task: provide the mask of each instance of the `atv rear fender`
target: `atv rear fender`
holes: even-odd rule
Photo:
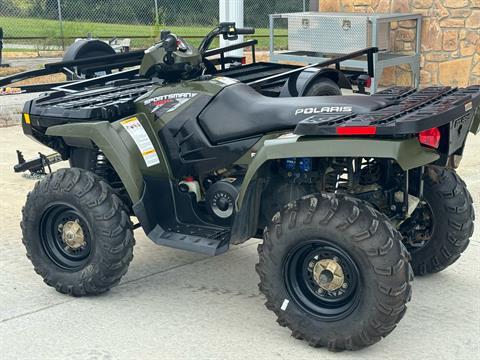
[[[259,218],[259,209],[263,187],[268,176],[268,167],[263,166],[273,160],[289,158],[311,157],[316,158],[339,157],[368,157],[394,159],[402,169],[407,170],[435,162],[440,156],[434,151],[421,146],[416,138],[402,140],[362,138],[339,138],[303,137],[295,135],[266,141],[255,155],[247,170],[236,204],[237,214],[234,221],[232,232],[232,243],[240,243],[255,235]]]
[[[95,145],[103,153],[117,173],[121,180],[130,198],[133,203],[137,202],[141,197],[143,193],[144,184],[142,172],[144,171],[145,164],[135,144],[132,139],[124,129],[119,121],[112,123],[105,121],[100,122],[93,122],[73,123],[62,125],[54,126],[47,129],[46,135],[62,137],[67,145],[75,147],[84,147],[88,144]],[[154,166],[163,168],[159,170],[163,172],[168,172],[165,161],[163,160],[161,151],[157,147],[158,141],[154,141],[155,136],[153,131],[149,128],[147,119],[142,113],[135,116],[140,121],[151,139],[157,153],[160,159],[160,164]],[[84,141],[86,139],[91,141]]]
[[[288,137],[266,140],[264,144],[256,154],[246,173],[238,199],[237,204],[237,211],[241,208],[247,188],[261,166],[269,160],[273,160],[289,158],[312,157],[316,158],[321,157],[362,157],[387,158],[395,160],[404,171],[434,162],[440,157],[435,151],[422,147],[416,138],[400,140],[389,140],[365,138],[340,138],[334,139],[330,138],[304,137],[293,135]]]

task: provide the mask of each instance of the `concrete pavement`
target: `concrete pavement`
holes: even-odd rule
[[[358,352],[329,353],[326,349],[313,349],[303,342],[293,339],[288,330],[277,325],[273,314],[264,307],[264,297],[257,290],[258,278],[253,267],[257,261],[256,240],[236,247],[224,255],[212,258],[157,246],[148,240],[141,229],[135,231],[137,243],[134,252],[135,258],[121,284],[102,296],[86,298],[74,298],[60,294],[43,283],[26,257],[19,226],[21,211],[27,193],[35,182],[13,173],[12,167],[16,160],[15,149],[23,149],[27,158],[47,149],[23,136],[20,127],[0,128],[0,359],[251,359],[471,359],[479,355],[480,323],[480,235],[477,229],[470,246],[457,263],[440,274],[416,279],[413,285],[413,296],[405,316],[393,333],[376,345]],[[480,146],[480,137],[471,136],[460,172],[467,183],[476,203],[476,210],[480,215],[480,158],[477,153]]]
[[[16,125],[20,122],[21,116],[21,112],[23,109],[23,103],[40,95],[37,93],[25,93],[14,95],[0,96],[0,127]],[[44,64],[48,63],[61,61],[61,58],[55,57],[39,57],[37,58],[24,58],[8,59],[6,62],[11,65],[9,66],[23,68],[26,70],[33,70],[42,68]],[[11,87],[15,87],[13,84]]]

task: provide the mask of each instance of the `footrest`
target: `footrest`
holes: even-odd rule
[[[230,234],[229,230],[221,228],[182,224],[177,224],[164,230],[158,224],[148,235],[157,244],[171,247],[200,253],[208,255],[218,255],[228,250],[229,244]]]

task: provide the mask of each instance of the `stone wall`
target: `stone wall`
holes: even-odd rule
[[[378,13],[401,12],[421,13],[423,17],[421,40],[421,85],[444,85],[465,86],[471,84],[480,84],[480,0],[320,0],[319,11]],[[415,34],[414,24],[406,21],[392,25],[390,40],[392,49],[409,52],[416,46],[413,41]],[[412,85],[409,66],[397,66],[399,67],[386,69],[382,77],[382,84],[387,85],[395,84]]]

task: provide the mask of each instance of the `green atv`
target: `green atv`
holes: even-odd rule
[[[138,79],[121,79],[122,73],[107,75],[102,86],[89,86],[91,79],[78,82],[73,90],[56,90],[26,103],[22,122],[24,133],[55,150],[57,157],[70,162],[71,167],[53,172],[37,183],[26,199],[21,226],[28,257],[46,283],[62,293],[78,296],[100,294],[118,284],[133,257],[133,230],[139,226],[157,244],[214,256],[226,252],[231,244],[240,244],[252,238],[264,239],[258,247],[260,290],[266,297],[266,307],[276,313],[280,325],[290,328],[294,337],[331,350],[355,350],[373,344],[390,333],[404,315],[410,297],[412,276],[438,272],[453,264],[466,248],[473,233],[474,212],[471,195],[454,169],[459,165],[468,132],[477,132],[480,120],[480,85],[466,88],[432,87],[418,90],[396,86],[371,96],[267,97],[235,79],[206,75],[202,52],[209,44],[196,49],[171,33],[164,32],[160,42],[146,51]],[[217,32],[229,38],[246,31],[227,23]],[[52,157],[41,157],[42,165],[50,165]]]

